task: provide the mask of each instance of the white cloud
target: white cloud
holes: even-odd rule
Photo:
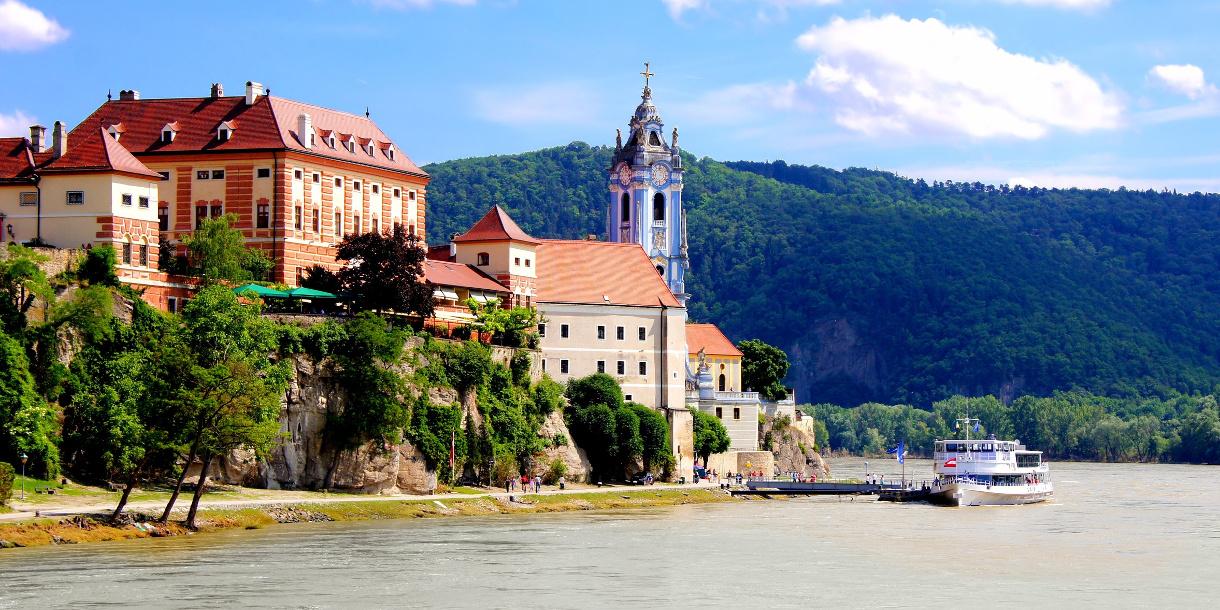
[[[53,19],[49,18],[43,13],[16,0],[0,0],[0,50],[11,51],[32,51],[62,41],[68,37],[70,32]]]
[[[827,6],[839,4],[842,0],[715,0],[718,5],[735,4],[744,5],[753,4],[759,7],[758,18],[767,20],[772,18],[772,13],[781,18],[785,17],[788,10],[798,8],[816,6]],[[678,21],[686,12],[710,9],[714,0],[661,0],[672,18]]]
[[[1220,192],[1220,179],[1211,176],[1199,177],[1184,176],[1153,178],[1108,171],[1104,168],[1075,168],[1051,167],[1018,169],[994,166],[942,166],[898,169],[895,173],[913,178],[922,178],[928,182],[949,180],[965,182],[981,182],[986,184],[1067,189],[1071,188],[1116,190],[1122,186],[1130,190],[1156,190],[1169,189],[1187,193],[1196,191],[1213,193]]]
[[[672,18],[676,20],[681,18],[687,12],[693,10],[706,8],[708,5],[708,0],[661,0]]]
[[[474,115],[489,122],[518,127],[532,126],[541,128],[552,124],[589,124],[596,121],[600,98],[592,88],[580,83],[552,83],[528,87],[487,89],[476,91],[472,100]]]
[[[950,26],[936,19],[904,20],[894,15],[847,20],[837,17],[825,26],[814,27],[796,39],[799,47],[820,54],[806,81],[835,105],[834,121],[848,129],[872,135],[887,133],[958,133],[977,138],[1008,137],[1038,140],[1055,128],[1079,132],[1118,127],[1123,112],[1119,100],[1078,67],[1063,59],[1038,59],[1000,49],[990,31],[978,28]]]
[[[1047,7],[1068,10],[1091,11],[1107,8],[1112,2],[1112,0],[999,0],[1005,4],[1015,4],[1039,7]]]
[[[733,85],[705,93],[690,101],[673,104],[672,114],[692,123],[717,124],[736,124],[773,115],[777,111],[785,111],[810,107],[810,103],[799,94],[801,86],[794,82],[778,84],[764,82]]]
[[[1149,78],[1155,81],[1170,90],[1193,99],[1197,99],[1207,94],[1216,93],[1216,88],[1206,82],[1204,71],[1197,66],[1189,64],[1182,64],[1178,65],[1156,65],[1149,72]]]
[[[25,114],[21,110],[16,110],[13,114],[0,113],[0,137],[28,136],[29,132],[29,126],[35,124],[36,120],[35,118]]]

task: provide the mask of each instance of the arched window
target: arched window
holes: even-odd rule
[[[631,218],[630,207],[630,198],[627,193],[623,193],[621,199],[621,211],[620,218],[622,223],[629,223]]]
[[[485,252],[481,252],[477,254],[477,266],[485,266],[489,265],[489,253]]]
[[[653,221],[665,221],[665,196],[661,193],[655,193],[653,200]]]
[[[719,391],[725,391],[726,387],[726,374],[719,374]]]
[[[659,275],[663,276],[664,278],[664,272],[665,270],[663,265],[656,265],[656,269]]]

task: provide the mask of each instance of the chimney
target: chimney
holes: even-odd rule
[[[68,135],[62,122],[56,121],[53,127],[53,134],[52,157],[57,159],[63,156],[67,151],[68,141],[67,143]]]
[[[122,101],[138,101],[140,98],[140,92],[137,90],[131,89],[133,90],[121,90],[119,99]]]
[[[264,89],[263,84],[251,81],[247,81],[246,86],[245,101],[246,105],[252,105],[256,102],[258,98],[264,94]]]
[[[308,113],[303,113],[298,116],[298,123],[297,128],[298,138],[305,149],[312,149],[314,142],[314,134],[311,117]]]
[[[210,96],[212,99],[219,98],[224,96],[224,91],[223,84],[219,83],[211,83]]]
[[[32,125],[30,128],[30,141],[33,152],[38,153],[44,152],[46,144],[46,128],[41,125]]]

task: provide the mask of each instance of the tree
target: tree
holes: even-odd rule
[[[788,371],[789,365],[787,355],[778,348],[758,340],[744,340],[737,345],[743,354],[742,365],[742,382],[745,387],[761,393],[766,400],[780,400],[787,397],[787,391],[782,382]]]
[[[651,472],[653,468],[666,464],[671,455],[669,427],[665,417],[660,411],[635,403],[628,403],[628,407],[633,411],[639,421],[639,432],[641,440],[641,457],[644,471]]]
[[[385,320],[367,312],[358,315],[347,324],[346,338],[334,351],[334,358],[339,367],[339,381],[346,391],[346,398],[341,409],[329,415],[326,432],[328,440],[335,449],[332,465],[325,484],[330,485],[334,469],[342,452],[359,446],[371,440],[386,444],[400,441],[403,429],[410,423],[410,406],[403,400],[401,379],[392,368],[401,359],[405,337],[403,332],[392,328]]]
[[[237,221],[236,215],[228,214],[222,217],[205,220],[200,228],[183,240],[187,247],[189,263],[193,272],[209,284],[222,281],[239,282],[265,279],[271,268],[271,262],[262,251],[246,247],[244,234],[233,226]]]
[[[337,246],[337,259],[349,262],[338,273],[343,289],[352,297],[352,307],[357,310],[386,311],[429,317],[433,314],[433,289],[422,281],[426,254],[423,244],[413,235],[409,235],[402,225],[396,223],[389,235],[373,232],[346,236]]]
[[[91,285],[98,285],[112,287],[118,287],[119,281],[116,272],[116,252],[112,246],[107,245],[90,248],[78,266],[78,274],[81,280]]]
[[[52,478],[59,473],[58,428],[56,412],[36,391],[24,350],[18,342],[0,331],[0,458],[10,463],[19,463],[18,456],[23,453],[28,454],[30,473],[41,478]]]
[[[507,309],[501,306],[498,299],[492,299],[482,304],[473,299],[468,299],[466,304],[476,319],[470,326],[480,333],[490,333],[495,340],[514,347],[528,347],[538,323],[536,309],[527,307],[515,307]]]
[[[14,337],[19,337],[24,333],[27,322],[27,312],[38,298],[48,303],[55,295],[40,264],[47,261],[47,257],[29,248],[9,243],[6,257],[0,257],[0,330]]]
[[[339,275],[320,265],[315,264],[305,269],[304,277],[301,283],[301,286],[334,294],[339,294],[342,290],[342,286]]]
[[[728,450],[731,444],[731,440],[723,423],[717,418],[696,408],[689,408],[692,414],[694,427],[694,450],[696,457],[702,457],[705,468],[712,454],[722,453]]]
[[[614,409],[604,404],[595,404],[586,407],[575,409],[568,413],[570,429],[576,441],[587,453],[593,468],[599,480],[603,477],[615,478],[622,473],[615,469],[618,442],[616,421]]]
[[[596,373],[585,377],[569,380],[565,393],[571,405],[578,407],[584,407],[596,405],[605,405],[613,409],[617,409],[623,406],[624,400],[621,388],[614,378],[604,373]]]

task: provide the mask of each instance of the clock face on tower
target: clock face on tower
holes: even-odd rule
[[[668,167],[660,163],[652,165],[651,172],[651,180],[653,185],[659,188],[668,184],[670,177],[670,173]]]
[[[628,187],[631,183],[633,176],[633,172],[625,162],[618,167],[618,177],[620,184],[624,187]]]

